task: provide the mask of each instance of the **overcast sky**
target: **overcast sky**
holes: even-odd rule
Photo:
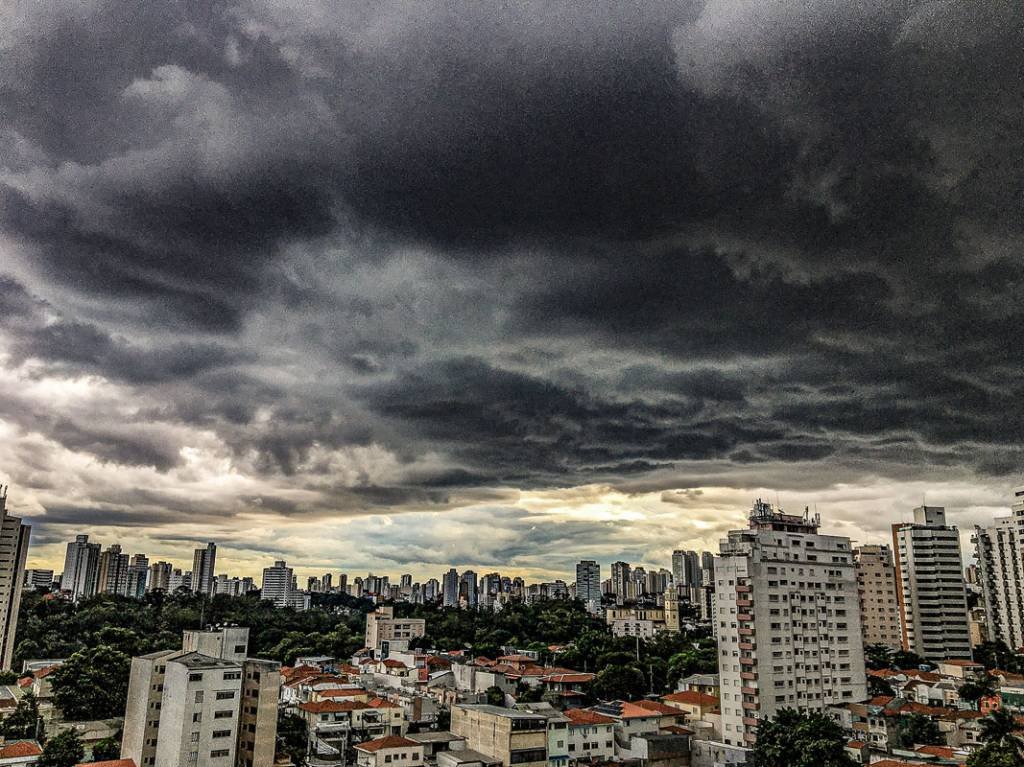
[[[78,532],[189,566],[194,543],[220,542],[219,570],[249,575],[281,556],[305,575],[330,569],[437,575],[448,565],[564,579],[579,556],[668,566],[671,549],[713,547],[760,495],[793,511],[816,506],[828,531],[876,541],[925,498],[965,528],[1005,511],[1024,471],[1023,26],[1010,1],[730,0],[618,3],[81,2],[0,4],[0,477],[11,484],[10,507],[34,525],[30,565],[62,567],[63,543]]]

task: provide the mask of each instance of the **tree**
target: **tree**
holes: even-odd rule
[[[751,767],[856,767],[856,763],[845,751],[846,737],[841,727],[826,715],[817,712],[804,714],[792,709],[787,708],[779,711],[775,718],[760,722],[755,747],[749,758]]]
[[[1021,745],[1015,733],[1018,726],[1012,713],[1005,709],[997,709],[980,721],[981,731],[981,739],[987,743],[1002,743],[1013,747],[1019,750]]]
[[[304,767],[308,748],[308,739],[307,724],[301,716],[282,711],[278,714],[277,741],[277,751],[286,753],[297,766]]]
[[[887,669],[892,667],[893,651],[888,646],[880,644],[872,644],[864,647],[865,659],[866,665],[868,669],[875,670]]]
[[[871,675],[867,675],[867,683],[868,691],[871,696],[890,696],[895,697],[895,691],[891,684],[884,678]]]
[[[919,745],[937,745],[946,742],[936,722],[929,717],[921,714],[911,714],[900,719],[897,724],[895,738],[897,746],[907,749],[912,749]]]
[[[960,698],[965,701],[975,704],[983,698],[988,697],[994,694],[996,686],[995,681],[991,676],[986,673],[983,675],[970,679],[958,688],[958,693]]]
[[[901,649],[892,654],[891,665],[895,668],[903,670],[908,669],[914,669],[924,665],[930,667],[926,659],[911,651]]]
[[[9,685],[17,683],[19,676],[17,673],[11,670],[4,671],[0,671],[0,685]]]
[[[1024,760],[1019,753],[1018,749],[1009,744],[1001,742],[986,743],[982,748],[975,751],[967,760],[967,767],[1024,767]]]
[[[64,731],[50,739],[45,745],[41,756],[38,762],[38,767],[73,767],[83,761],[85,756],[84,748],[76,731],[72,729]]]
[[[497,686],[491,686],[485,691],[486,702],[491,705],[504,707],[505,703],[505,695],[502,689]]]
[[[606,666],[597,674],[593,683],[592,692],[595,697],[602,700],[630,700],[642,697],[646,692],[646,679],[644,673],[633,665]]]
[[[1024,656],[1014,652],[1002,641],[984,642],[973,650],[974,661],[984,665],[987,670],[998,669],[1015,673],[1019,673],[1024,670]]]
[[[120,754],[120,741],[116,738],[110,737],[99,741],[93,745],[91,752],[91,762],[97,762],[118,759]]]
[[[51,674],[54,698],[67,720],[75,721],[116,717],[124,714],[131,660],[126,654],[108,646],[101,645],[95,648],[76,652]]]
[[[36,739],[39,717],[37,698],[30,690],[19,701],[15,709],[0,724],[0,734],[7,739]]]

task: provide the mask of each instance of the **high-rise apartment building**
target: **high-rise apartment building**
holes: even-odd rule
[[[714,577],[714,556],[712,552],[704,551],[701,555],[701,562],[702,580],[705,584]],[[710,574],[710,578],[705,578],[704,576]]]
[[[440,582],[435,578],[430,578],[423,585],[423,602],[429,602],[437,599],[440,592]]]
[[[978,562],[977,579],[981,588],[985,610],[985,621],[989,638],[993,641],[1002,641],[1011,648],[1024,647],[1024,486],[1014,489],[1015,498],[1010,516],[996,518],[990,526],[976,526],[973,538]]]
[[[213,630],[184,632],[182,649],[160,651],[133,659],[120,757],[133,760],[140,767],[272,767],[274,760],[280,675],[278,662],[247,658],[248,628],[230,627]]]
[[[127,595],[128,585],[128,574],[130,559],[127,554],[123,554],[119,545],[114,544],[100,554],[97,575],[97,589],[99,593],[122,595]]]
[[[722,736],[727,744],[748,746],[755,742],[758,723],[786,707],[820,711],[829,705],[864,700],[867,694],[856,577],[849,538],[820,534],[818,517],[787,515],[758,500],[750,515],[750,529],[733,531],[720,544],[720,554],[715,563],[716,592],[714,621],[718,639],[721,692]]]
[[[210,541],[204,549],[195,549],[191,582],[191,592],[209,596],[213,596],[213,586],[215,578],[216,552],[216,544]]]
[[[857,547],[854,552],[864,645],[880,644],[893,649],[902,648],[902,636],[897,586],[891,548],[887,545],[870,544]]]
[[[30,589],[42,588],[48,590],[52,589],[54,578],[54,573],[52,569],[26,569],[24,576],[23,587]]]
[[[902,643],[904,648],[930,660],[967,659],[972,658],[963,567],[958,528],[946,524],[945,508],[923,506],[914,509],[914,523],[893,524],[892,530],[902,634]]]
[[[309,602],[309,596],[297,590],[293,569],[287,566],[285,561],[279,560],[271,567],[264,569],[261,590],[261,599],[272,602],[278,607],[292,607],[298,609],[307,609]]]
[[[448,607],[458,606],[459,600],[459,575],[455,568],[452,568],[443,575],[443,606]]]
[[[77,535],[75,541],[68,544],[61,580],[61,591],[66,592],[74,601],[91,596],[97,593],[97,578],[101,545],[97,543],[89,543],[89,535]]]
[[[465,599],[466,605],[471,608],[477,606],[478,589],[477,578],[477,574],[471,570],[467,570],[461,573],[459,590],[460,598]]]
[[[146,593],[149,573],[149,565],[148,558],[143,554],[132,555],[129,565],[127,583],[127,591],[128,595],[137,598],[143,598]]]
[[[171,591],[170,586],[170,579],[173,569],[171,563],[160,561],[150,566],[150,575],[147,584],[147,591],[162,591],[167,592]]]
[[[625,602],[635,598],[635,592],[631,578],[631,568],[629,564],[625,562],[619,561],[611,564],[611,580],[612,592],[616,598],[616,603],[621,605]]]
[[[576,566],[576,595],[590,613],[597,613],[601,608],[601,569],[598,562],[590,560],[582,560]]]
[[[7,515],[7,486],[0,486],[0,670],[10,670],[17,626],[31,527],[22,523],[20,518]]]
[[[695,588],[702,585],[702,570],[701,557],[696,551],[677,550],[672,553],[672,572],[674,584],[678,587],[682,586],[690,588]]]

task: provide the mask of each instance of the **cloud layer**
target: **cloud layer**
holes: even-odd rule
[[[925,483],[967,518],[999,503],[1021,474],[1024,406],[1022,310],[1021,26],[1005,2],[662,2],[578,8],[543,3],[398,5],[277,2],[139,6],[97,0],[72,6],[17,4],[0,12],[0,315],[2,466],[20,510],[34,515],[42,561],[77,529],[106,530],[141,548],[214,535],[237,546],[240,567],[277,552],[311,568],[352,563],[429,571],[439,554],[483,569],[488,561],[535,573],[554,569],[553,551],[652,561],[686,539],[714,541],[700,523],[713,493],[726,493],[737,517],[757,489],[838,499],[833,518],[877,536],[871,513],[893,513]],[[582,516],[571,503],[538,513],[535,498],[566,492],[589,499]],[[630,497],[643,524],[601,516]],[[844,501],[837,488],[864,488],[875,510]],[[707,487],[680,506],[676,492]],[[390,519],[387,544],[373,536]]]

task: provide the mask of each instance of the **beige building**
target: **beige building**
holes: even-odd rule
[[[625,607],[606,608],[605,615],[606,623],[610,626],[611,632],[614,636],[621,637],[628,636],[632,637],[651,638],[657,633],[668,629],[666,621],[666,612],[664,608],[654,607],[650,608],[633,606]],[[674,619],[678,626],[678,604],[676,608]]]
[[[715,561],[716,596],[715,619],[719,652],[722,737],[727,745],[750,746],[755,742],[758,723],[786,707],[820,711],[833,704],[865,700],[867,695],[858,593],[850,539],[819,534],[819,517],[787,515],[758,499],[751,513],[749,529],[733,531],[720,544],[720,555]]]
[[[391,735],[360,743],[355,746],[357,767],[421,767],[424,763],[423,745],[417,742],[398,735]]]
[[[894,649],[902,648],[902,637],[896,579],[891,546],[871,544],[854,548],[854,557],[861,614],[863,641],[865,645],[879,644]]]
[[[946,524],[945,508],[923,506],[914,509],[914,523],[894,524],[892,529],[903,647],[933,661],[954,658],[972,658],[965,583],[958,528]]]
[[[615,757],[615,744],[614,731],[616,720],[598,712],[582,709],[570,709],[563,712],[569,720],[567,750],[571,761],[609,761]]]
[[[365,647],[374,651],[375,655],[386,657],[392,652],[408,650],[410,641],[425,634],[426,626],[426,619],[395,618],[393,606],[383,606],[366,615]]]
[[[0,486],[0,670],[10,670],[11,666],[27,556],[31,527],[22,523],[20,518],[9,516],[6,509],[7,486]]]
[[[469,748],[501,762],[508,767],[512,765],[519,767],[547,767],[547,719],[542,715],[487,705],[456,704],[452,708],[450,729],[452,733],[465,739]]]
[[[228,627],[219,631],[185,631],[182,650],[161,651],[132,659],[121,753],[122,759],[133,759],[139,767],[272,767],[274,761],[280,676],[277,662],[246,658],[248,628]]]

